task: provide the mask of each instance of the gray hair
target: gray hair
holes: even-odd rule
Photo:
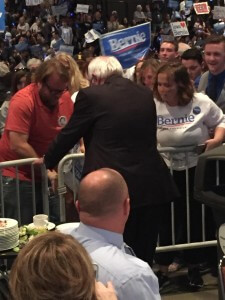
[[[123,71],[122,67],[120,63],[115,57],[111,56],[100,56],[95,58],[94,58],[90,63],[88,67],[88,79],[91,81],[94,77],[100,80],[100,79],[104,79],[104,80],[114,74],[121,75],[122,77]]]

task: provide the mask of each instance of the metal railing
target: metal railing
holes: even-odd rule
[[[186,199],[187,229],[187,243],[176,244],[174,215],[174,203],[171,204],[171,225],[172,241],[171,245],[165,246],[158,246],[156,250],[158,252],[162,252],[193,248],[206,247],[216,245],[216,240],[206,241],[205,224],[205,207],[206,206],[202,205],[202,217],[201,221],[202,233],[202,241],[191,243],[190,222],[190,209],[189,205],[190,197],[189,192],[188,165],[189,153],[196,150],[196,146],[192,146],[188,147],[182,147],[176,148],[168,147],[159,149],[159,153],[171,153],[171,158],[170,165],[172,165],[173,155],[179,153],[184,153],[186,162],[185,172],[186,176]],[[15,167],[16,175],[15,177],[16,181],[16,195],[18,211],[18,220],[21,224],[20,211],[20,203],[19,186],[18,167],[25,165],[30,165],[31,169],[32,196],[33,210],[33,214],[36,214],[35,207],[35,184],[34,167],[32,164],[35,158],[30,158],[28,159],[24,159],[13,161],[9,161],[0,163],[0,195],[1,199],[0,216],[4,216],[4,193],[3,180],[2,169],[10,167]],[[65,174],[64,169],[65,163],[71,160],[74,162],[78,159],[85,158],[83,153],[66,155],[61,161],[58,166],[58,192],[60,203],[60,222],[62,223],[66,221],[65,198],[66,191],[65,178]],[[48,186],[48,181],[45,166],[41,166],[42,176],[42,184],[43,206],[43,212],[49,215]],[[173,170],[171,166],[170,170],[173,175]],[[72,168],[72,173],[74,173],[74,168]],[[217,177],[217,183],[219,183],[219,179]]]
[[[60,201],[60,222],[62,222],[62,223],[66,221],[65,199],[64,195],[66,194],[66,187],[64,177],[65,179],[65,174],[64,169],[65,163],[71,160],[72,160],[74,164],[76,159],[84,158],[84,154],[82,153],[76,153],[72,154],[69,154],[62,158],[58,165],[58,193]],[[74,180],[75,180],[74,168],[72,166],[72,172]]]
[[[174,215],[174,205],[172,201],[171,206],[171,224],[172,240],[172,244],[167,246],[158,246],[156,250],[158,252],[164,252],[177,250],[194,248],[215,246],[218,241],[214,240],[206,241],[205,222],[205,207],[202,203],[202,217],[201,221],[202,233],[202,241],[196,242],[191,242],[190,223],[190,210],[189,203],[190,199],[189,190],[188,185],[189,187],[189,181],[188,174],[189,170],[188,167],[189,153],[196,152],[196,146],[190,146],[188,147],[177,147],[179,148],[168,147],[160,148],[158,149],[160,153],[171,153],[171,158],[170,165],[172,165],[173,155],[179,153],[184,153],[186,164],[185,170],[186,176],[186,199],[187,229],[187,243],[180,244],[176,244]],[[64,157],[60,162],[58,166],[58,191],[60,199],[60,221],[64,223],[66,219],[65,208],[65,201],[64,196],[66,192],[66,187],[64,179],[65,174],[64,173],[64,167],[65,163],[72,159],[73,163],[76,159],[84,158],[84,154],[69,154]],[[173,170],[171,166],[170,170],[172,175],[174,170]],[[217,182],[219,182],[218,179],[217,177]]]
[[[160,243],[158,243],[158,247],[156,248],[156,252],[163,252],[180,250],[214,246],[217,244],[217,241],[215,240],[206,241],[205,218],[205,205],[201,203],[201,210],[202,216],[201,220],[202,234],[202,241],[196,242],[191,242],[190,223],[190,206],[189,183],[189,157],[190,153],[197,153],[197,146],[190,146],[186,147],[163,147],[157,148],[161,154],[166,153],[170,153],[170,171],[173,176],[173,170],[172,166],[173,160],[173,154],[184,154],[185,160],[185,167],[184,172],[185,170],[186,188],[186,200],[187,232],[187,243],[177,244],[175,242],[175,225],[174,218],[175,220],[174,207],[174,202],[171,203],[171,225],[172,241],[172,245],[164,246],[160,246]],[[217,164],[216,182],[219,184],[219,169]]]
[[[36,207],[35,184],[35,174],[33,162],[37,159],[35,158],[26,158],[28,159],[24,159],[2,162],[0,164],[0,216],[3,217],[5,216],[4,186],[3,181],[3,171],[5,168],[9,168],[13,167],[15,171],[15,175],[16,195],[15,194],[16,201],[18,221],[19,225],[21,225],[21,221],[20,192],[19,167],[23,166],[30,165],[31,180],[32,190],[32,200],[33,214],[31,217],[36,214]],[[41,171],[41,179],[42,195],[43,207],[43,211],[45,214],[49,214],[48,195],[48,180],[45,166],[41,165],[40,167]]]

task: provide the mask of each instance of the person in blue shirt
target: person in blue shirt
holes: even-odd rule
[[[112,281],[116,291],[119,300],[160,300],[158,281],[156,277],[148,264],[134,256],[132,249],[125,244],[123,240],[123,233],[125,225],[129,215],[130,207],[130,201],[127,186],[124,179],[117,171],[107,168],[103,168],[90,173],[81,181],[78,199],[76,206],[79,212],[81,224],[77,229],[72,230],[71,235],[77,239],[84,247],[92,258],[93,263],[97,264],[97,280],[100,280],[104,285],[108,281]]]
[[[225,112],[225,36],[212,36],[205,40],[204,57],[205,61],[209,70],[202,75],[199,85],[198,90],[200,92],[204,92]]]

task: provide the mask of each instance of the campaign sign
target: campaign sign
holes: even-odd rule
[[[59,52],[64,52],[72,56],[73,56],[74,46],[62,45],[60,45],[59,50]]]
[[[42,0],[26,0],[26,6],[35,6],[39,5],[44,1]]]
[[[214,6],[213,13],[213,19],[225,19],[225,7],[219,6]]]
[[[5,30],[5,6],[4,1],[0,1],[0,32],[4,32]]]
[[[207,2],[200,2],[202,3],[197,3],[193,4],[195,12],[199,15],[200,14],[209,14],[209,7]]]
[[[76,11],[76,13],[86,13],[87,14],[89,10],[89,5],[79,4],[77,4]]]
[[[179,22],[173,22],[169,25],[171,25],[171,27],[174,37],[180,36],[184,36],[189,35],[188,29],[187,28],[186,23],[185,21],[181,21]]]
[[[36,45],[34,45],[30,47],[30,49],[32,56],[33,57],[41,59],[43,58],[43,52],[42,47],[38,44]]]
[[[63,16],[67,16],[66,15],[68,11],[68,6],[67,2],[65,2],[61,4],[56,6],[52,6],[52,12],[54,16],[59,16],[59,15]]]
[[[168,7],[173,8],[171,9],[177,10],[179,7],[179,1],[175,0],[169,0],[168,3]]]
[[[129,68],[135,65],[137,61],[143,58],[149,50],[151,42],[151,31],[150,22],[142,24],[136,26],[125,29],[119,30],[111,33],[105,34],[100,37],[100,45],[102,54],[108,56],[115,56],[119,60],[121,64],[124,69]]]

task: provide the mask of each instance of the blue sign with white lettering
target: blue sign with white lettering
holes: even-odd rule
[[[5,4],[3,0],[1,0],[0,3],[0,32],[4,32],[5,30]]]
[[[119,60],[121,64],[124,69],[129,68],[135,65],[137,61],[143,58],[149,50],[151,43],[151,31],[150,22],[125,29],[102,35],[100,38],[100,43],[102,55],[111,56],[115,56]]]

